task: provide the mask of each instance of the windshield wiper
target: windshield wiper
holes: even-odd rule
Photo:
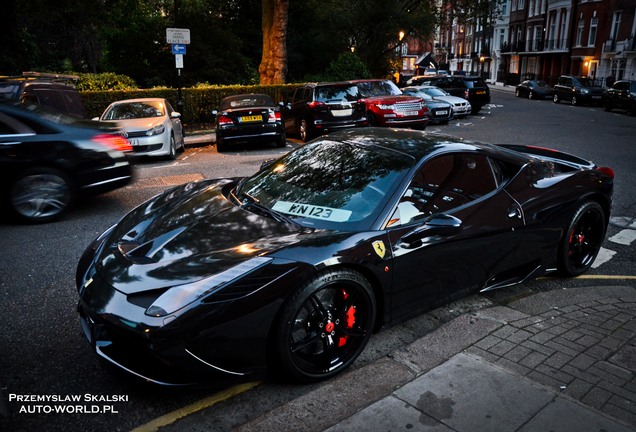
[[[294,225],[301,226],[300,224],[292,219],[286,215],[261,204],[259,200],[246,192],[242,191],[238,197],[241,207],[245,207],[250,208],[254,210],[261,215],[268,216],[279,222],[288,223]]]

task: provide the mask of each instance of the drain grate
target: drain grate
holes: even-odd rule
[[[201,174],[195,173],[197,174],[189,174],[168,176],[152,178],[147,178],[139,179],[134,182],[134,185],[138,187],[150,187],[173,186],[195,181],[199,181],[204,179],[204,176]]]

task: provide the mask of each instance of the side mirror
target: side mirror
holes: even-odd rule
[[[218,110],[214,109],[211,113],[214,119],[218,114]]]
[[[451,215],[441,214],[434,214],[423,225],[416,228],[402,237],[400,241],[401,245],[406,248],[412,248],[421,245],[423,239],[427,237],[451,235],[461,230],[462,224],[461,220]]]
[[[91,121],[99,121],[99,117],[95,117],[91,119],[93,120]]]
[[[264,161],[262,163],[259,169],[259,171],[264,169],[272,165],[276,160],[275,158],[271,158]]]
[[[170,117],[173,118],[179,118],[181,117],[181,113],[175,111],[171,113]]]

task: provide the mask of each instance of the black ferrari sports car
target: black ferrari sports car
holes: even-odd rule
[[[604,238],[612,206],[613,170],[558,151],[535,147],[480,144],[418,131],[360,127],[323,136],[265,166],[252,177],[205,180],[169,189],[133,210],[88,246],[78,265],[79,314],[86,335],[98,354],[121,368],[151,382],[169,385],[188,384],[210,379],[215,374],[242,376],[271,370],[280,376],[306,381],[328,378],[347,368],[360,354],[375,329],[406,319],[467,294],[509,286],[553,271],[570,276],[584,273],[594,261]]]

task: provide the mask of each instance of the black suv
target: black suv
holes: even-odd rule
[[[473,76],[467,76],[455,75],[451,76],[431,77],[427,80],[425,80],[427,84],[435,86],[443,89],[452,95],[467,99],[470,103],[472,108],[471,111],[472,114],[477,114],[485,104],[489,104],[491,99],[488,85],[481,77]]]
[[[12,102],[22,104],[34,104],[42,107],[50,111],[57,111],[78,118],[86,118],[86,111],[81,96],[72,83],[80,77],[72,75],[49,74],[32,72],[26,72],[21,76],[0,78],[0,102]]]
[[[606,111],[610,111],[615,108],[626,110],[630,115],[636,115],[636,81],[632,80],[618,80],[610,87],[605,90],[603,99],[604,101],[604,108]]]
[[[554,87],[554,93],[553,102],[558,103],[561,101],[569,101],[572,105],[593,104],[599,104],[602,102],[603,90],[600,86],[596,86],[591,78],[567,75],[563,75],[559,77],[557,84]]]
[[[289,101],[284,106],[282,111],[286,132],[298,134],[303,141],[307,141],[320,134],[336,129],[368,125],[364,103],[356,85],[351,83],[309,83],[295,89],[291,92]]]

